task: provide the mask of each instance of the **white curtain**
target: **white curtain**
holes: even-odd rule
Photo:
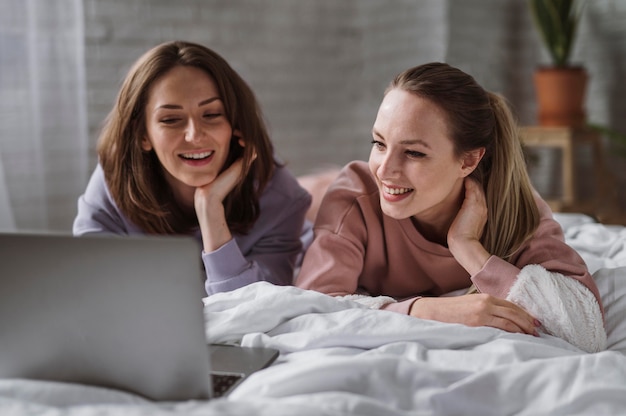
[[[4,170],[2,160],[0,157],[0,231],[15,231],[15,223],[13,214],[11,206],[9,202],[8,195],[8,191],[6,186],[6,182],[4,176]]]
[[[73,218],[76,213],[76,200],[84,188],[88,165],[88,140],[86,110],[83,10],[82,0],[1,0],[0,5],[0,228],[15,228],[19,230],[51,230],[70,231]]]

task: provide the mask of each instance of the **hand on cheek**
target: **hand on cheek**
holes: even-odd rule
[[[244,169],[242,156],[236,160],[227,168],[218,175],[212,182],[200,187],[196,188],[195,197],[195,205],[197,213],[202,212],[205,205],[214,206],[223,202],[226,197],[237,185],[240,182],[242,173]],[[238,144],[243,148],[246,144],[237,131],[233,131],[233,135],[238,138]]]
[[[205,185],[196,188],[195,195],[195,206],[197,212],[201,212],[204,205],[212,205],[221,204],[227,195],[234,189],[238,182],[243,169],[243,162],[241,157],[234,162],[225,170],[219,174],[215,180]]]
[[[244,170],[243,162],[243,158],[237,158],[230,166],[220,173],[218,177],[210,183],[196,188],[194,196],[194,206],[201,230],[203,242],[203,247],[205,252],[211,252],[219,248],[233,238],[226,220],[226,216],[223,202],[227,195],[240,183],[242,174]],[[243,139],[239,138],[239,144],[243,147],[246,145]],[[254,155],[253,160],[257,157]]]

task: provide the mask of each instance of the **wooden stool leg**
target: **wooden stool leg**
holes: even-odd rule
[[[573,148],[572,141],[568,139],[563,142],[561,146],[562,157],[563,187],[563,193],[562,197],[564,205],[572,205],[575,201],[575,174]]]

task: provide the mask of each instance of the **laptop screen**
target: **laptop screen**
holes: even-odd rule
[[[55,234],[4,233],[0,235],[0,338],[0,378],[27,378],[92,384],[129,391],[154,400],[209,399],[210,369],[206,340],[202,299],[205,295],[199,243],[191,237],[128,237],[98,235],[77,237]]]

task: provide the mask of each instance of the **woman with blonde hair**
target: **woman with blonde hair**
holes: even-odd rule
[[[155,46],[139,58],[129,71],[121,87],[115,104],[106,121],[98,142],[99,163],[78,203],[78,213],[73,226],[74,234],[100,233],[165,235],[184,234],[195,235],[202,243],[202,258],[206,274],[207,294],[230,290],[261,280],[283,285],[292,284],[295,263],[302,250],[301,237],[305,216],[312,199],[288,170],[275,159],[274,150],[254,94],[245,82],[220,55],[204,46],[188,42],[174,41]]]
[[[409,69],[398,75],[386,90],[372,130],[373,144],[368,163],[357,161],[346,165],[324,196],[314,227],[315,238],[305,257],[295,285],[336,296],[348,296],[376,307],[426,319],[476,326],[489,326],[512,332],[537,335],[544,330],[589,351],[603,350],[606,340],[603,324],[603,310],[598,290],[582,258],[565,243],[563,233],[547,205],[532,188],[526,169],[516,123],[503,97],[486,91],[468,74],[445,63],[431,63]]]

